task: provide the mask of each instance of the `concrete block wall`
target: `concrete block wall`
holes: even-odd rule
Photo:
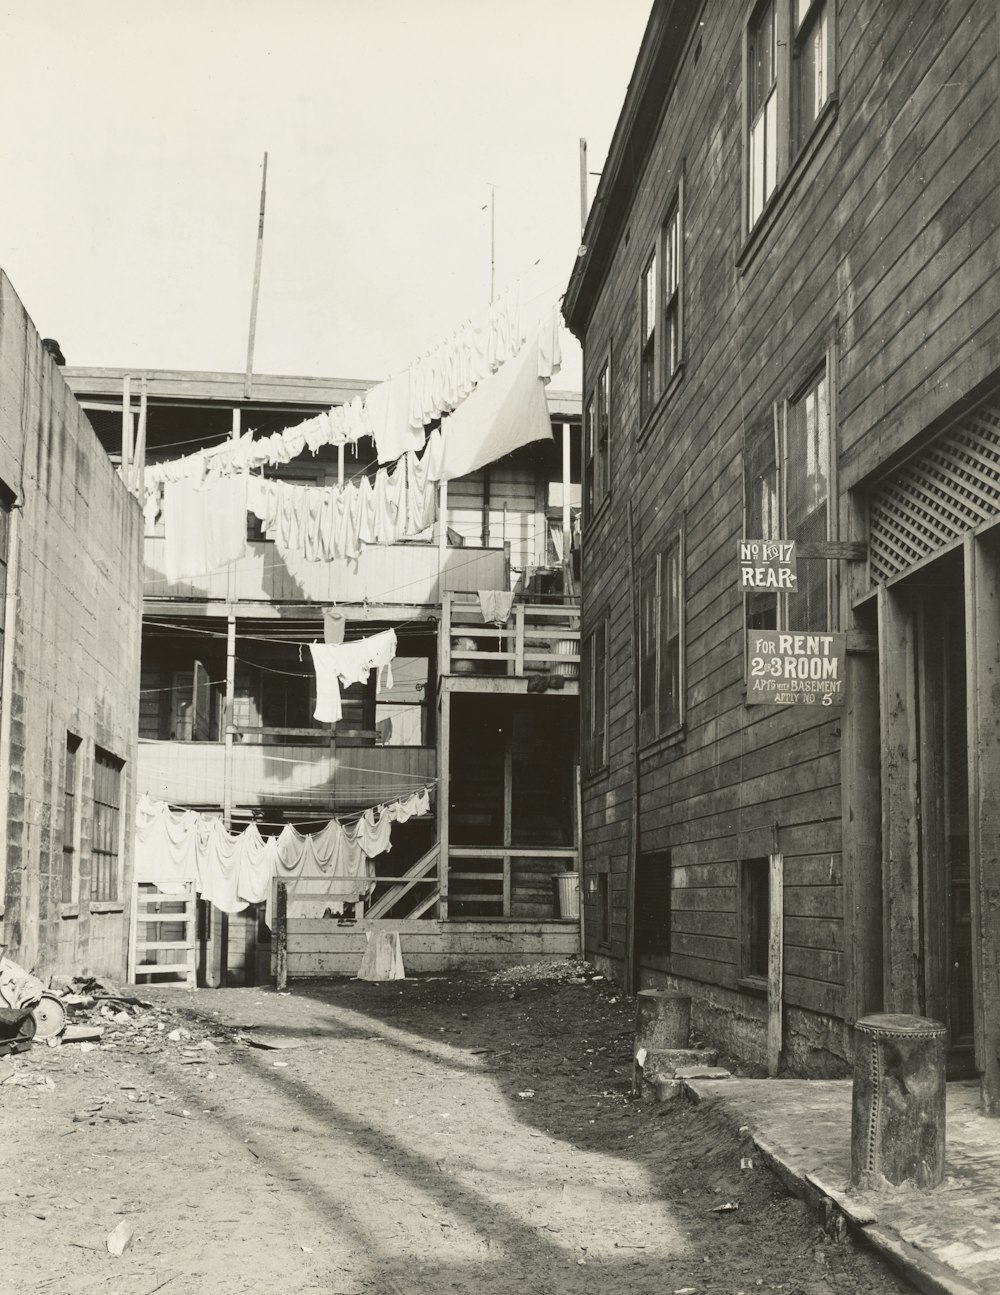
[[[0,939],[7,955],[43,976],[55,972],[124,975],[130,906],[140,658],[142,567],[142,511],[126,490],[6,276],[0,270],[0,482],[13,499],[9,529],[6,616],[0,695]],[[117,896],[99,903],[91,899],[95,748],[101,748],[122,762]],[[63,901],[64,792],[68,733],[79,739],[76,797],[78,886],[73,900]]]

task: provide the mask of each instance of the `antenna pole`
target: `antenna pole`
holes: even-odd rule
[[[266,150],[263,157],[263,165],[255,264],[252,292],[244,392],[245,398],[249,399],[252,392],[252,375],[257,313],[262,257],[265,210],[267,166],[268,155]]]
[[[581,237],[585,230],[588,212],[587,141],[582,136],[579,141],[580,155],[580,202],[581,224]]]

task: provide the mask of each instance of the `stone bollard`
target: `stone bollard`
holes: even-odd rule
[[[647,989],[638,991],[637,998],[634,1055],[635,1059],[633,1089],[636,1094],[642,1090],[643,1062],[649,1053],[685,1048],[689,1045],[691,996],[673,992]]]
[[[853,1187],[877,1189],[887,1184],[911,1184],[927,1191],[943,1182],[945,1166],[945,1061],[947,1028],[939,1022],[907,1014],[876,1014],[857,1020],[856,1028],[852,1110],[851,1181]]]

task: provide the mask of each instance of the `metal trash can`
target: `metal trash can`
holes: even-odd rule
[[[557,874],[559,917],[563,919],[571,919],[578,920],[580,916],[580,877],[578,872],[572,871]]]
[[[945,1167],[945,1072],[947,1029],[941,1022],[906,1014],[875,1014],[856,1021],[852,1116],[852,1186],[873,1189],[889,1184],[912,1184],[927,1191],[943,1182]]]

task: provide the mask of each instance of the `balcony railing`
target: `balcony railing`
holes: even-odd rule
[[[439,604],[444,593],[508,588],[508,566],[505,548],[453,547],[442,552],[436,544],[417,543],[367,547],[355,562],[344,559],[327,562],[311,562],[297,554],[280,554],[273,543],[263,541],[247,542],[244,554],[230,568],[169,582],[164,573],[164,538],[148,536],[145,541],[145,597],[158,597],[259,601],[313,601],[321,603],[392,603]]]
[[[580,650],[580,607],[573,604],[545,605],[515,601],[507,626],[500,627],[484,622],[479,601],[474,595],[456,592],[446,595],[443,601],[440,643],[440,671],[441,675],[476,674],[515,676],[545,672],[575,680],[579,676]]]
[[[269,745],[233,743],[227,771],[225,743],[141,740],[139,746],[138,787],[155,798],[181,805],[224,805],[227,779],[235,807],[256,807],[268,805],[341,807],[376,803],[399,798],[433,781],[436,771],[436,751],[428,747],[339,747],[307,745]]]

